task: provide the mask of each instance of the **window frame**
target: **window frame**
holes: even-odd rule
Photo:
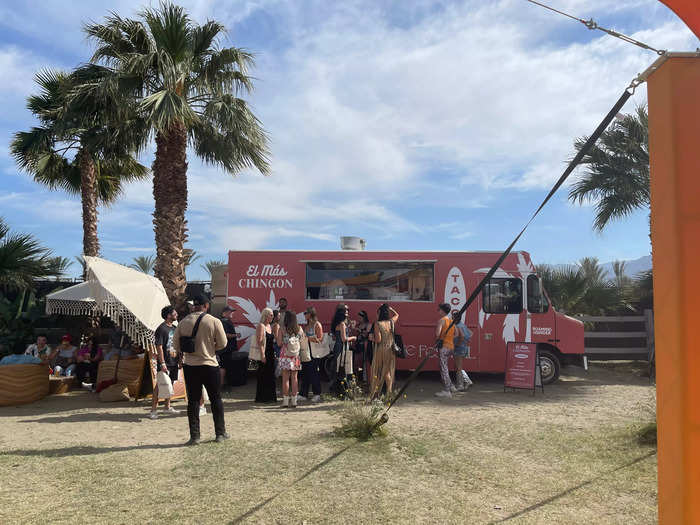
[[[526,309],[524,305],[524,296],[523,292],[524,284],[522,277],[491,277],[488,282],[485,283],[481,293],[481,298],[482,302],[481,307],[484,313],[492,315],[519,315]],[[520,285],[519,293],[520,297],[520,309],[516,312],[501,312],[489,311],[486,309],[487,303],[487,291],[489,291],[489,297],[491,296],[489,285],[495,280],[502,281],[518,281]],[[491,300],[489,299],[488,303],[491,307]]]
[[[300,260],[299,262],[304,264],[304,295],[306,301],[333,302],[343,301],[344,302],[368,302],[383,303],[387,302],[431,304],[435,302],[436,293],[435,280],[437,259],[413,259],[409,260],[397,259],[360,260],[348,259],[323,260]],[[402,299],[348,298],[339,299],[335,298],[308,298],[308,265],[313,263],[332,264],[361,264],[365,263],[378,264],[424,264],[429,267],[431,274],[431,285],[430,294],[432,298],[427,300],[411,299],[400,300]],[[399,289],[399,279],[397,279],[397,293]]]
[[[548,313],[551,305],[547,296],[544,291],[542,280],[538,275],[534,274],[529,274],[526,279],[526,289],[527,311],[532,314],[543,314]],[[529,282],[531,277],[537,280],[539,287],[539,294],[543,302],[544,308],[542,311],[532,311],[530,308],[530,284]]]

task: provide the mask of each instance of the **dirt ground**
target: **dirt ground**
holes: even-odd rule
[[[199,523],[435,523],[656,523],[656,449],[636,443],[635,430],[653,418],[655,388],[643,374],[643,363],[594,363],[588,373],[577,367],[565,368],[559,382],[534,395],[524,391],[503,392],[501,376],[478,375],[471,390],[447,400],[433,397],[439,386],[438,375],[425,372],[391,411],[387,437],[362,443],[333,437],[330,432],[337,423],[337,402],[303,405],[294,411],[253,404],[255,379],[225,395],[226,424],[232,439],[221,445],[207,442],[214,437],[211,415],[202,418],[202,445],[183,449],[188,433],[183,400],[173,403],[182,413],[149,420],[150,401],[103,404],[85,390],[46,398],[32,405],[0,408],[0,523],[91,522],[95,523],[172,522]]]

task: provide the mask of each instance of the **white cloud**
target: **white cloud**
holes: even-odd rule
[[[417,2],[392,4],[369,1],[287,3],[274,0],[249,0],[226,3],[201,0],[184,4],[197,21],[212,17],[227,24],[236,45],[236,24],[259,12],[278,21],[275,47],[260,50],[252,104],[271,136],[273,175],[268,178],[246,172],[234,179],[189,157],[189,207],[190,245],[202,253],[222,253],[229,248],[273,247],[280,239],[308,239],[331,243],[341,234],[431,236],[442,229],[435,225],[436,209],[492,207],[506,191],[546,189],[562,173],[576,138],[590,133],[633,78],[655,59],[655,55],[519,0],[475,1],[452,3]],[[698,42],[680,22],[653,16],[665,9],[652,0],[567,0],[557,7],[612,28],[606,20],[637,20],[630,35],[657,47],[682,50],[695,48]],[[41,9],[54,28],[67,29],[59,44],[72,49],[83,39],[77,32],[80,18],[100,19],[110,7],[129,17],[142,3],[134,1],[108,2],[101,0],[84,9],[29,4],[34,14]],[[109,232],[122,225],[151,228],[152,192],[150,181],[130,186],[122,203],[100,216]],[[41,21],[7,7],[0,9],[0,16],[24,34],[49,41]],[[22,89],[38,66],[15,48],[4,67],[0,51],[0,73],[18,66],[22,72],[10,85]],[[463,238],[480,229],[466,224],[455,235]],[[644,101],[643,88],[633,100]]]

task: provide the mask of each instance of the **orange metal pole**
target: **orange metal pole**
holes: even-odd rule
[[[648,79],[649,121],[649,142],[651,169],[651,195],[657,390],[659,522],[663,524],[700,524],[700,336],[695,325],[700,319],[700,57],[692,58],[668,58]]]

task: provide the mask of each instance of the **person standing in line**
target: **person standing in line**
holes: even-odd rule
[[[296,315],[293,311],[287,310],[283,319],[283,324],[278,331],[277,336],[277,344],[281,348],[279,361],[279,365],[282,372],[282,385],[283,401],[281,407],[283,408],[290,407],[295,409],[297,405],[298,383],[298,372],[301,368],[301,363],[299,355],[300,346],[303,342],[304,335],[296,320]]]
[[[467,390],[473,383],[466,372],[462,369],[463,359],[469,356],[470,351],[469,342],[472,336],[472,333],[461,319],[460,312],[453,312],[453,318],[455,325],[454,350],[454,354],[456,374],[456,390],[462,392]]]
[[[260,321],[257,325],[253,340],[251,344],[250,353],[250,358],[258,361],[256,393],[255,403],[272,403],[277,401],[275,372],[276,364],[276,358],[274,346],[274,337],[271,323],[273,316],[273,311],[269,308],[264,308],[262,312]]]
[[[335,363],[332,369],[333,377],[330,384],[335,385],[338,381],[338,374],[342,367],[344,370],[344,378],[347,383],[353,373],[352,364],[352,360],[353,354],[349,347],[349,343],[356,340],[356,336],[348,336],[348,330],[349,308],[344,304],[340,303],[337,307],[331,324],[331,328],[334,338],[333,358]]]
[[[164,320],[157,328],[155,334],[155,341],[156,353],[151,357],[152,363],[152,368],[157,372],[162,371],[168,374],[172,382],[177,381],[179,368],[175,352],[173,345],[174,335],[176,328],[174,324],[177,319],[178,314],[174,307],[167,305],[161,309],[161,316]],[[149,416],[152,419],[158,419],[157,409],[158,401],[158,385],[156,380],[152,395],[152,403],[151,412]],[[165,398],[164,411],[165,413],[179,414],[178,410],[172,407],[170,398]]]
[[[284,326],[285,315],[287,311],[288,307],[288,302],[286,298],[285,297],[281,297],[278,302],[279,308],[279,314],[280,326]]]
[[[370,381],[370,371],[372,359],[372,343],[370,336],[373,330],[373,326],[370,322],[366,311],[362,310],[358,313],[359,322],[357,326],[358,338],[356,344],[356,350],[359,355],[355,362],[359,362],[358,371],[362,371],[362,380],[369,385]]]
[[[230,379],[232,374],[231,369],[233,365],[232,360],[232,353],[238,351],[236,329],[232,319],[232,315],[235,310],[233,307],[227,305],[223,308],[221,321],[225,331],[227,339],[227,345],[224,350],[217,352],[217,359],[220,365],[221,383],[224,389],[227,389],[230,383]]]
[[[177,326],[173,340],[173,345],[177,353],[183,360],[183,365],[188,401],[187,409],[190,435],[190,440],[185,444],[189,446],[200,444],[200,431],[199,408],[203,385],[206,390],[210,400],[216,435],[215,442],[221,442],[230,437],[226,432],[223,405],[220,392],[220,376],[218,364],[216,357],[216,351],[224,348],[227,343],[226,335],[221,321],[215,317],[208,314],[209,300],[203,296],[199,296],[194,299],[194,312],[185,317]],[[191,337],[197,323],[197,330],[194,340],[194,351],[190,353],[183,353],[181,337],[186,336]]]
[[[394,380],[396,361],[396,356],[393,350],[393,344],[394,340],[393,335],[394,326],[400,316],[395,310],[386,303],[378,307],[377,320],[374,324],[373,338],[374,350],[374,354],[371,369],[371,381],[370,398],[373,399],[379,397],[382,391],[382,387],[386,384],[386,391],[389,396],[392,393]]]
[[[439,320],[436,327],[436,337],[443,343],[439,350],[440,370],[441,378],[443,385],[443,390],[437,392],[435,395],[439,397],[452,397],[452,393],[457,391],[451,381],[449,373],[449,358],[454,354],[454,343],[455,329],[454,325],[450,326],[451,322],[449,315],[451,309],[448,304],[444,303],[439,305],[438,310],[442,316]]]
[[[304,313],[306,320],[305,330],[306,340],[310,353],[311,361],[307,362],[302,362],[302,375],[300,395],[305,398],[308,398],[310,387],[314,395],[311,401],[316,403],[321,401],[320,395],[321,391],[320,373],[321,359],[314,356],[314,345],[322,344],[323,336],[323,331],[322,326],[317,317],[317,313],[314,307],[308,307]]]

